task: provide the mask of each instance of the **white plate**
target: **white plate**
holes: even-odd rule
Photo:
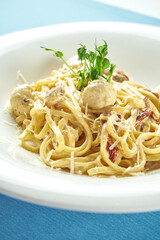
[[[41,164],[38,155],[30,153],[20,147],[16,147],[18,137],[16,127],[7,125],[5,121],[15,123],[8,113],[4,110],[12,89],[17,86],[16,74],[19,69],[30,83],[44,77],[50,75],[51,70],[61,65],[61,62],[42,49],[40,49],[40,45],[50,47],[58,50],[62,50],[67,58],[75,54],[79,43],[85,44],[92,49],[96,38],[99,44],[104,38],[109,46],[109,53],[111,61],[115,63],[124,70],[136,81],[144,84],[154,89],[159,84],[160,36],[160,29],[156,27],[141,25],[121,23],[95,22],[89,23],[75,23],[38,28],[11,34],[0,37],[0,104],[0,138],[1,142],[0,147],[0,184],[1,192],[25,200],[50,206],[68,209],[101,212],[130,212],[156,210],[160,210],[160,173],[158,172],[144,176],[123,178],[101,178],[82,176],[78,176],[52,170]]]

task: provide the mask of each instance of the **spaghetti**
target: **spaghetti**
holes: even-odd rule
[[[64,66],[58,70],[54,70],[51,77],[37,81],[37,83],[20,87],[23,92],[24,109],[16,110],[20,106],[20,102],[15,105],[15,100],[13,96],[19,96],[18,102],[20,99],[19,89],[11,95],[11,104],[12,112],[21,130],[20,138],[22,147],[33,152],[39,153],[43,162],[50,167],[68,170],[72,173],[81,174],[87,174],[90,176],[98,175],[111,176],[113,175],[120,176],[132,175],[148,171],[159,167],[160,153],[160,108],[159,95],[139,84],[128,80],[119,82],[113,76],[109,85],[115,89],[116,93],[115,103],[101,108],[90,107],[87,103],[83,101],[83,92],[77,91],[77,77],[72,75],[70,69]],[[72,66],[74,71],[78,72],[78,70],[83,68],[83,64],[76,64]],[[97,95],[95,96],[95,103],[97,100]]]

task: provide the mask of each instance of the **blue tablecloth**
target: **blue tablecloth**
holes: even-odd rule
[[[125,239],[130,240],[135,239],[148,240],[160,240],[160,212],[141,213],[131,214],[104,214],[86,213],[62,210],[44,207],[28,203],[2,195],[0,195],[0,240],[58,240],[69,239],[74,240],[83,239],[110,240]],[[80,21],[118,21],[140,23],[160,26],[160,20],[158,19],[135,13],[135,12],[125,10],[91,0],[61,0],[57,1],[53,0],[27,0],[22,1],[18,0],[7,0],[1,1],[0,8],[0,35],[29,28],[60,23]]]

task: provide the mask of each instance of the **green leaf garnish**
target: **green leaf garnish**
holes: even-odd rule
[[[42,48],[46,50],[46,51],[50,51],[54,52],[53,56],[59,57],[67,66],[73,73],[75,76],[76,74],[76,73],[69,65],[64,59],[63,57],[63,53],[61,51],[57,51],[53,49],[48,48],[41,46],[39,47]]]
[[[81,61],[85,59],[86,57],[86,50],[87,52],[86,46],[83,45],[82,44],[80,49],[79,47],[77,51],[78,55],[78,56]]]
[[[108,82],[110,82],[111,78],[115,68],[116,68],[116,65],[112,64],[111,65],[109,71],[107,75],[108,75]]]
[[[63,53],[60,51],[56,51],[56,50],[40,46],[43,48],[47,51],[51,51],[55,53],[52,55],[59,57],[66,65],[71,71],[74,77],[75,75],[78,79],[78,84],[77,89],[80,91],[84,89],[88,84],[88,82],[98,79],[100,76],[104,78],[107,82],[110,82],[113,72],[116,66],[116,65],[110,63],[109,59],[105,57],[108,53],[108,46],[105,40],[103,46],[97,46],[96,41],[95,44],[95,51],[88,51],[87,53],[87,49],[85,45],[80,44],[81,47],[77,49],[78,59],[81,60],[81,64],[83,62],[84,67],[82,71],[80,70],[76,73],[69,64],[65,61],[63,57]],[[108,69],[108,73],[104,74],[104,69]]]

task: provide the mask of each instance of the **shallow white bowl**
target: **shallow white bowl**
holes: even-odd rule
[[[111,61],[126,72],[137,82],[147,85],[148,87],[155,88],[159,83],[160,37],[160,29],[156,27],[141,25],[121,23],[95,22],[87,23],[73,23],[39,28],[15,33],[0,37],[0,104],[0,178],[0,192],[25,200],[50,206],[68,209],[99,212],[131,212],[155,210],[160,210],[160,175],[159,171],[143,176],[123,178],[101,178],[82,176],[78,176],[63,172],[58,172],[43,165],[40,161],[38,155],[29,152],[17,146],[18,140],[17,131],[15,127],[7,124],[5,121],[15,123],[5,109],[11,93],[12,89],[17,86],[16,74],[19,69],[30,83],[50,75],[51,70],[62,65],[59,59],[53,57],[42,49],[39,49],[41,45],[63,51],[66,59],[75,54],[79,43],[83,43],[92,49],[96,38],[99,45],[103,39],[106,40],[109,46],[109,53]]]

